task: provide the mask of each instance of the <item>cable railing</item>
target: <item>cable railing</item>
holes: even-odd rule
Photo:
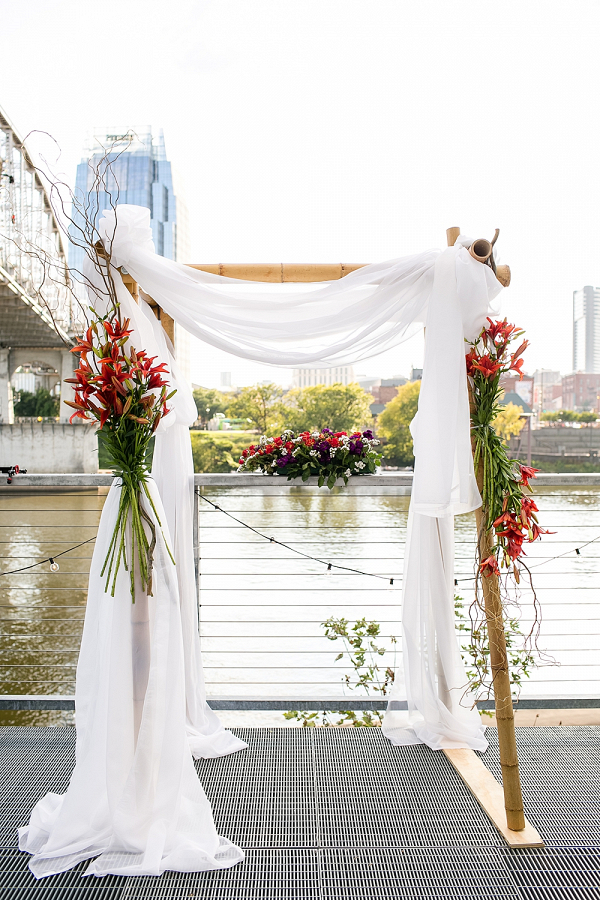
[[[342,641],[327,641],[322,624],[331,617],[379,622],[382,631],[377,643],[387,651],[376,661],[381,668],[400,665],[402,571],[411,474],[401,473],[357,478],[346,487],[329,492],[314,485],[252,475],[196,475],[195,534],[200,630],[209,702],[218,709],[361,708],[381,707],[381,699],[349,690],[342,679],[351,669],[347,659],[336,660]],[[0,571],[14,573],[0,578],[0,709],[71,709],[90,564],[94,536],[111,476],[101,475],[26,475],[2,490],[0,513]],[[600,705],[600,606],[599,599],[600,539],[600,475],[539,476],[535,491],[542,524],[554,532],[527,549],[543,614],[539,646],[557,664],[540,666],[524,683],[521,704],[528,707]],[[473,589],[475,534],[471,515],[456,519],[456,591],[469,606]],[[522,631],[527,631],[532,618],[531,590],[522,583]],[[52,572],[48,560],[56,558],[60,569]]]

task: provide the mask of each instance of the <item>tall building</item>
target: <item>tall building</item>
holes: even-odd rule
[[[303,388],[321,384],[330,386],[334,384],[339,383],[346,385],[353,383],[355,380],[354,370],[352,366],[342,366],[331,368],[298,368],[293,370],[292,386],[295,388]]]
[[[556,402],[562,395],[562,377],[560,372],[556,370],[542,369],[537,369],[533,375],[534,380],[533,403],[537,413],[540,413],[551,410],[556,407]]]
[[[573,372],[600,373],[600,288],[586,286],[573,293]]]
[[[116,204],[130,204],[146,207],[150,210],[153,239],[157,254],[176,261],[189,261],[189,245],[187,211],[174,177],[171,162],[167,159],[162,129],[156,134],[148,127],[134,129],[100,129],[95,131],[86,149],[86,155],[77,168],[75,195],[78,201],[89,208],[88,216],[97,223],[103,211]],[[176,324],[175,335],[175,350],[180,369],[187,380],[191,382],[189,338],[188,333]],[[72,216],[74,222],[70,227],[69,264],[72,269],[82,271],[85,251],[73,242],[78,237],[77,226],[82,224],[81,212],[74,206]],[[96,191],[95,182],[97,173],[103,176],[105,190]]]

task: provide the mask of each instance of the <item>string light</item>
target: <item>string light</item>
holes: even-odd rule
[[[222,512],[242,526],[252,531],[259,536],[265,539],[309,560],[321,563],[327,566],[326,574],[331,574],[333,568],[373,578],[383,579],[389,582],[388,591],[393,589],[394,579],[388,576],[365,572],[353,568],[332,563],[327,563],[323,560],[305,553],[278,540],[274,537],[265,535],[234,516],[204,496],[200,494],[201,499],[208,503],[213,510]],[[95,536],[53,556],[48,557],[30,565],[21,568],[0,573],[0,577],[20,573],[48,563],[53,572],[59,571],[59,565],[55,561],[58,557],[69,553],[78,548],[96,540]],[[574,552],[579,558],[584,548],[600,540],[600,535],[594,538],[580,546],[544,560],[539,563],[528,567],[533,569],[569,555]],[[465,578],[454,579],[454,586],[458,588],[459,582],[476,581],[475,576],[463,577]]]
[[[219,510],[234,521],[266,540],[305,558],[326,565],[326,575],[331,575],[333,568],[369,577],[385,580],[389,582],[388,590],[393,590],[394,579],[388,576],[365,572],[349,567],[326,561],[308,554],[278,540],[274,537],[266,535],[244,522],[203,495],[197,495],[214,510]],[[536,568],[575,552],[577,556],[581,556],[581,550],[600,539],[600,534],[597,537],[585,543],[581,546],[549,558],[528,568]],[[458,587],[460,582],[472,582],[476,580],[476,575],[454,579],[454,586]]]
[[[55,557],[48,557],[28,566],[23,567],[18,569],[0,573],[0,577],[20,573],[50,562],[50,569],[55,572],[59,570],[59,565],[55,562],[56,558],[69,553],[78,548],[87,544],[96,541],[96,536],[80,543],[70,548],[55,555]]]
[[[203,495],[197,495],[214,509],[218,509],[231,519],[263,539],[286,549],[302,557],[315,562],[323,564],[327,567],[325,574],[332,574],[332,569],[337,569],[365,576],[390,581],[390,576],[364,572],[351,567],[345,566],[335,563],[328,562],[318,557],[314,557],[283,542],[272,536],[266,535],[244,522]]]

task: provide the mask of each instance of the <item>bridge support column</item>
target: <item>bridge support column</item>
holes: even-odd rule
[[[65,379],[72,378],[74,370],[79,366],[79,358],[77,354],[72,353],[67,349],[61,349],[61,356],[60,374],[61,384],[59,419],[60,423],[69,423],[70,417],[75,410],[66,405],[65,400],[74,400],[74,391],[72,385],[65,383]]]
[[[0,348],[0,423],[5,424],[14,424],[14,413],[12,387],[10,381],[10,348]]]

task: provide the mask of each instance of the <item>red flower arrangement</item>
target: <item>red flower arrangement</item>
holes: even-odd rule
[[[500,376],[511,371],[522,377],[523,354],[529,343],[524,339],[515,352],[510,351],[510,344],[523,336],[524,331],[506,320],[493,322],[488,318],[489,326],[483,330],[466,355],[466,364],[472,398],[471,419],[474,447],[474,462],[476,469],[482,465],[482,498],[487,527],[493,530],[496,541],[493,554],[480,562],[479,573],[486,577],[499,573],[501,566],[511,567],[518,581],[519,575],[515,562],[525,553],[524,544],[537,540],[541,535],[550,533],[539,526],[536,514],[539,510],[530,495],[532,489],[529,482],[536,477],[537,470],[509,458],[506,448],[494,430],[493,421],[500,408],[499,401],[502,395]]]
[[[130,572],[131,601],[135,602],[135,575],[136,563],[142,587],[148,594],[152,595],[152,562],[156,536],[154,523],[143,507],[140,496],[143,492],[160,524],[147,484],[148,475],[147,454],[149,443],[161,419],[169,414],[168,401],[176,391],[168,392],[168,383],[163,376],[169,372],[164,363],[155,365],[155,357],[149,358],[145,351],[136,351],[128,342],[132,331],[129,319],[119,320],[118,308],[105,317],[93,320],[84,337],[72,351],[80,354],[80,364],[72,379],[66,379],[75,388],[75,401],[66,401],[75,411],[71,417],[98,422],[104,446],[110,455],[115,475],[121,478],[121,495],[117,522],[101,574],[107,573],[107,589],[114,595],[117,574],[121,564]],[[128,524],[130,541],[129,556],[127,552]]]
[[[318,476],[319,487],[326,483],[331,490],[339,477],[346,484],[352,475],[366,475],[374,473],[381,460],[381,456],[375,448],[379,443],[371,430],[357,431],[349,435],[345,432],[334,432],[327,427],[319,431],[295,433],[289,429],[276,438],[261,437],[258,445],[251,445],[242,451],[237,471],[261,472],[266,475],[286,474],[289,480],[299,477],[306,481],[311,475]]]

